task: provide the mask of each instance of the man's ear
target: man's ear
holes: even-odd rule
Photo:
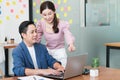
[[[26,34],[25,33],[21,33],[21,35],[24,39],[26,36]]]

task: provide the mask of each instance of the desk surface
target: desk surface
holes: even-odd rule
[[[4,47],[5,49],[14,48],[18,45],[16,44],[5,44]]]
[[[14,48],[19,44],[16,43],[12,44],[0,43],[0,46],[3,46],[5,49]]]
[[[105,46],[111,46],[116,47],[120,47],[120,42],[114,42],[112,43],[106,43]]]
[[[120,73],[120,69],[114,69],[110,68],[100,67],[99,70],[99,76],[94,78],[93,78],[88,75],[84,75],[72,78],[68,79],[69,80],[120,80],[120,75],[119,77]]]
[[[68,79],[66,80],[120,80],[120,69],[114,69],[110,68],[100,67],[99,70],[99,76],[94,78],[93,78],[88,75],[83,75],[75,77]],[[10,78],[5,78],[5,80],[17,80],[17,77],[12,77]]]
[[[110,49],[120,49],[120,42],[113,42],[111,43],[107,43],[105,44],[106,48],[106,67],[110,67]]]

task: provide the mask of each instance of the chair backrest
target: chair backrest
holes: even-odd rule
[[[5,60],[5,55],[4,48],[3,44],[0,43],[0,64],[4,62]]]

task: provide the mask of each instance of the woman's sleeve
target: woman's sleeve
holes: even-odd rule
[[[69,29],[70,26],[68,22],[65,22],[63,28],[63,30],[66,42],[69,46],[70,43],[74,43],[75,39],[71,32],[70,31],[70,27]]]
[[[41,42],[42,37],[43,33],[43,31],[41,21],[38,21],[36,25],[37,29],[38,37],[37,38],[37,42]]]

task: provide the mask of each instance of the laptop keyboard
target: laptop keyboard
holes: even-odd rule
[[[49,76],[51,76],[62,77],[64,76],[64,73],[59,74],[61,75],[54,75],[50,74]]]
[[[55,75],[49,74],[51,75],[43,76],[46,77],[56,79],[63,79],[64,75],[64,73],[59,74],[61,75]]]

